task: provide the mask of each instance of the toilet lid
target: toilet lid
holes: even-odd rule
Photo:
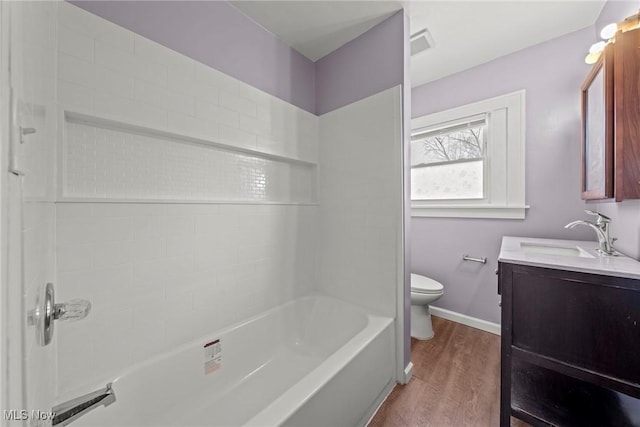
[[[427,294],[442,293],[443,291],[443,285],[440,283],[430,278],[420,275],[415,274],[411,274],[411,292]]]

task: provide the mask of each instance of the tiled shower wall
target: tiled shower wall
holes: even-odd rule
[[[78,203],[60,202],[56,204],[57,260],[57,299],[90,298],[95,310],[85,321],[58,325],[58,392],[65,398],[111,379],[124,368],[312,290],[316,268],[316,206],[300,204],[239,204],[232,199],[224,203],[137,203],[134,196],[130,203],[96,203],[76,197]],[[307,162],[314,167],[318,154],[318,117],[62,1],[59,8],[58,91],[60,109],[214,142],[270,154]],[[292,176],[279,173],[280,188],[291,184]],[[95,179],[113,180],[122,171],[114,170]],[[293,194],[294,201],[306,203],[314,196]],[[170,167],[158,175],[170,182]],[[105,198],[124,198],[113,192]],[[161,143],[153,150],[164,150]]]

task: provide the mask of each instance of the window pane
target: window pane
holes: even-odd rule
[[[454,129],[450,132],[441,132],[411,142],[411,162],[412,166],[466,159],[474,159],[484,157],[484,130],[487,125],[483,125],[461,129]]]
[[[411,173],[412,184],[411,189],[412,194],[411,199],[416,200],[473,199],[480,199],[484,197],[483,190],[483,160],[471,161],[412,168]]]

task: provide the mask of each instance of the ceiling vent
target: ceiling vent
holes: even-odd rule
[[[410,39],[411,51],[411,56],[415,55],[426,50],[434,47],[434,42],[432,37],[428,29],[425,29],[413,34]]]

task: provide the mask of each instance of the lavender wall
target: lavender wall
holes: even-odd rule
[[[411,73],[410,32],[410,19],[408,13],[403,12],[404,24],[403,61],[404,64],[403,87],[403,166],[404,175],[403,177],[404,187],[403,225],[404,267],[404,290],[403,294],[404,306],[404,329],[403,333],[404,351],[404,364],[405,368],[409,364],[411,353],[410,318],[411,294],[410,289],[411,259],[411,206],[410,197],[411,193],[410,150],[411,116]]]
[[[349,104],[384,90],[403,83],[404,73],[403,45],[404,41],[404,11],[399,11],[367,32],[320,59],[316,63],[315,80],[315,113],[320,115]]]
[[[594,26],[594,30],[598,36],[603,27],[614,22],[619,22],[631,15],[637,13],[640,8],[640,0],[635,0],[631,1],[609,0],[605,4]],[[600,41],[598,37],[595,41]]]
[[[564,230],[563,225],[581,216],[584,205],[580,198],[580,86],[590,67],[584,63],[584,56],[593,39],[593,28],[589,27],[565,36],[537,45],[468,70],[416,88],[412,92],[412,116],[416,117],[526,88],[526,202],[531,206],[525,220],[413,218],[411,226],[411,263],[413,272],[424,274],[442,282],[444,286],[444,296],[433,305],[495,323],[500,321],[495,271],[501,238],[505,235],[593,240],[590,230]],[[463,254],[488,257],[487,265],[460,261]]]
[[[586,208],[590,209],[594,209],[607,215],[613,219],[612,228],[612,235],[619,238],[615,245],[618,249],[626,254],[640,260],[640,200],[630,200],[619,203],[586,203]],[[598,35],[602,27],[612,22],[617,22],[621,21],[626,17],[637,12],[640,7],[640,1],[609,1],[605,5],[595,25],[595,33],[592,42],[598,40]]]
[[[314,63],[288,46],[228,3],[223,1],[71,1],[76,5],[108,20],[223,72],[312,113],[315,109],[314,78],[315,69]]]

